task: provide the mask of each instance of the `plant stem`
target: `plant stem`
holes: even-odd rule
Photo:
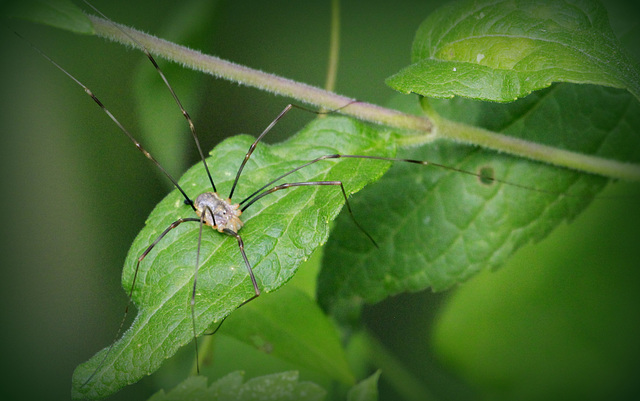
[[[640,166],[636,165],[570,151],[555,147],[540,144],[501,134],[481,128],[464,124],[438,117],[434,123],[435,129],[435,135],[431,138],[415,136],[406,136],[398,140],[401,146],[416,146],[439,137],[444,137],[464,143],[472,143],[481,147],[493,149],[505,153],[524,157],[533,160],[608,177],[619,178],[630,181],[639,181],[640,175]]]
[[[338,110],[342,114],[400,130],[407,136],[398,142],[402,145],[422,144],[434,139],[434,135],[451,139],[563,167],[607,177],[635,181],[640,181],[640,165],[626,163],[564,150],[558,148],[512,138],[487,130],[439,118],[436,123],[428,117],[412,115],[342,96],[329,91],[240,65],[181,46],[116,23],[93,16],[88,16],[94,25],[96,35],[134,47],[143,46],[152,53],[195,70],[288,97],[327,110]]]
[[[333,91],[335,87],[338,66],[340,43],[340,0],[332,0],[331,5],[331,27],[330,40],[329,59],[325,84],[325,89],[328,91]]]
[[[405,400],[418,401],[427,401],[436,399],[420,380],[419,380],[379,341],[370,332],[363,332],[363,339],[369,350],[369,355],[374,366],[380,368],[382,372],[382,377],[390,383],[394,388]]]
[[[181,64],[186,67],[218,77],[296,99],[299,101],[329,110],[341,109],[340,113],[355,117],[362,120],[411,131],[415,134],[432,131],[432,122],[427,118],[406,114],[398,111],[359,101],[315,87],[244,66],[190,49],[116,23],[93,16],[89,16],[94,25],[96,35],[133,47],[139,47],[139,43],[153,54]]]

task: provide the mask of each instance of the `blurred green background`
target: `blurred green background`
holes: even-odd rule
[[[0,399],[70,399],[70,377],[75,366],[112,341],[127,299],[120,287],[120,273],[128,247],[152,208],[171,187],[79,88],[7,29],[2,30],[2,129],[0,146],[3,176],[2,217],[2,357],[4,376]],[[367,325],[440,399],[632,399],[640,393],[640,264],[637,250],[640,190],[637,185],[618,184],[610,191],[630,198],[625,201],[599,200],[571,226],[560,229],[540,245],[524,249],[498,273],[487,273],[445,294],[422,293],[396,297],[366,310]],[[330,6],[328,1],[274,1],[221,2],[210,7],[196,44],[207,53],[313,85],[323,86],[328,54]],[[409,62],[410,45],[418,25],[440,1],[343,1],[342,8],[341,55],[336,92],[383,105],[395,94],[382,81]],[[173,139],[143,134],[132,88],[139,68],[155,73],[143,54],[98,39],[16,21],[11,25],[87,85],[152,152]],[[238,133],[258,134],[290,100],[162,64],[175,89],[194,87],[182,95],[194,119],[206,152],[224,137]],[[180,42],[180,30],[189,24],[188,8],[202,7],[201,2],[115,1],[94,3],[111,19]],[[629,42],[640,36],[638,13],[623,2],[608,4],[615,31]],[[174,176],[197,160],[181,115],[176,109],[174,121],[189,153],[184,159],[167,161]],[[312,117],[302,112],[293,112],[279,124],[270,141],[285,138]],[[121,392],[112,399],[141,399],[155,390],[149,381]],[[394,394],[382,382],[382,395],[389,398]]]

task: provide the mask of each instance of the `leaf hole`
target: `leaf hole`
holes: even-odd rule
[[[478,176],[478,181],[483,185],[488,186],[492,186],[495,182],[494,169],[490,166],[483,166],[479,168],[477,172]]]

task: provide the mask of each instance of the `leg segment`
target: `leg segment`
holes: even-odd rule
[[[347,195],[343,185],[341,181],[313,181],[309,182],[303,182],[287,183],[276,186],[266,191],[265,191],[254,197],[242,208],[242,212],[258,200],[265,196],[280,190],[287,189],[292,187],[307,186],[340,186],[341,191],[343,196],[349,213],[352,219],[360,231],[364,233],[375,246],[378,247],[376,241],[364,229],[356,220],[349,203]],[[341,156],[339,155],[330,155],[333,156]],[[316,162],[313,161],[309,163]]]

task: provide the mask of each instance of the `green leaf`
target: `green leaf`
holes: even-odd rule
[[[71,31],[72,32],[84,34],[94,34],[93,25],[83,12],[71,2],[67,0],[21,0],[9,2],[1,6],[3,15],[12,18],[22,19]]]
[[[380,376],[381,371],[377,371],[369,377],[364,380],[360,382],[349,390],[347,400],[350,401],[374,401],[378,400],[378,380]]]
[[[479,275],[451,294],[432,327],[433,351],[445,368],[471,385],[478,393],[476,399],[509,400],[629,400],[637,398],[640,322],[636,317],[640,301],[640,272],[636,253],[640,219],[637,201],[640,192],[636,186],[621,185],[608,193],[622,193],[630,190],[636,197],[620,202],[597,201],[586,216],[581,216],[570,229],[563,227],[537,246],[524,248],[499,272]]]
[[[344,384],[353,384],[355,380],[348,365],[336,328],[313,300],[300,290],[290,286],[286,286],[280,290],[258,299],[242,307],[224,323],[222,330],[225,334],[232,336],[260,350],[300,366],[312,369]]]
[[[484,182],[476,177],[441,168],[397,163],[377,184],[366,189],[353,200],[352,206],[358,219],[380,245],[378,250],[351,234],[344,215],[339,218],[325,250],[323,265],[318,281],[318,298],[325,309],[347,321],[357,318],[363,302],[374,303],[394,294],[425,289],[443,290],[467,279],[482,270],[499,267],[522,245],[540,240],[562,222],[570,221],[583,210],[606,183],[606,179],[466,146],[437,141],[402,153],[398,156],[434,162],[473,172],[490,172],[492,176],[527,188],[493,182]],[[559,84],[511,104],[486,103],[459,99],[434,102],[434,107],[445,117],[542,143],[625,161],[637,161],[640,157],[640,104],[625,91],[594,86]]]
[[[396,90],[439,98],[458,96],[503,102],[509,102],[556,82],[587,83],[627,89],[640,100],[640,66],[623,49],[611,29],[605,8],[595,0],[550,1],[544,0],[520,0],[514,1],[470,0],[448,4],[430,15],[419,28],[413,43],[412,64],[386,80],[387,84]]]
[[[325,399],[326,391],[315,383],[298,381],[298,372],[292,371],[267,375],[251,379],[243,384],[243,374],[239,372],[233,372],[211,384],[207,388],[207,378],[202,376],[190,377],[175,388],[166,393],[162,390],[152,396],[148,401],[194,401],[198,400],[217,401],[231,400],[238,401],[283,400],[299,401],[319,401]]]
[[[73,397],[97,398],[104,397],[156,370],[164,360],[193,339],[190,303],[195,264],[198,229],[198,223],[185,223],[170,232],[148,255],[140,267],[133,298],[139,312],[131,327],[114,345],[109,354],[105,348],[73,373]],[[246,252],[262,292],[272,292],[290,279],[298,267],[328,236],[330,221],[336,217],[345,200],[338,187],[314,186],[293,188],[276,192],[257,202],[243,214],[245,226],[240,233],[244,240]],[[321,155],[337,153],[391,155],[387,134],[345,118],[325,118],[314,122],[285,142],[271,146],[259,144],[245,169],[237,190],[237,199],[242,199],[270,180]],[[235,239],[206,228],[203,233],[195,312],[198,334],[202,333],[214,322],[221,320],[253,295],[253,289]],[[390,163],[372,163],[368,160],[327,160],[307,167],[288,177],[285,182],[329,180],[341,179],[348,194],[358,191],[368,182],[381,176]],[[130,249],[123,273],[123,287],[128,292],[131,286],[136,260],[164,229],[180,217],[194,217],[193,213],[177,191],[172,191],[154,210]],[[236,171],[254,138],[238,135],[225,141],[215,148],[208,161],[218,188],[223,195],[229,190]],[[211,189],[201,165],[195,165],[181,178],[180,184],[192,197]],[[97,373],[88,383],[84,384],[97,368]]]

